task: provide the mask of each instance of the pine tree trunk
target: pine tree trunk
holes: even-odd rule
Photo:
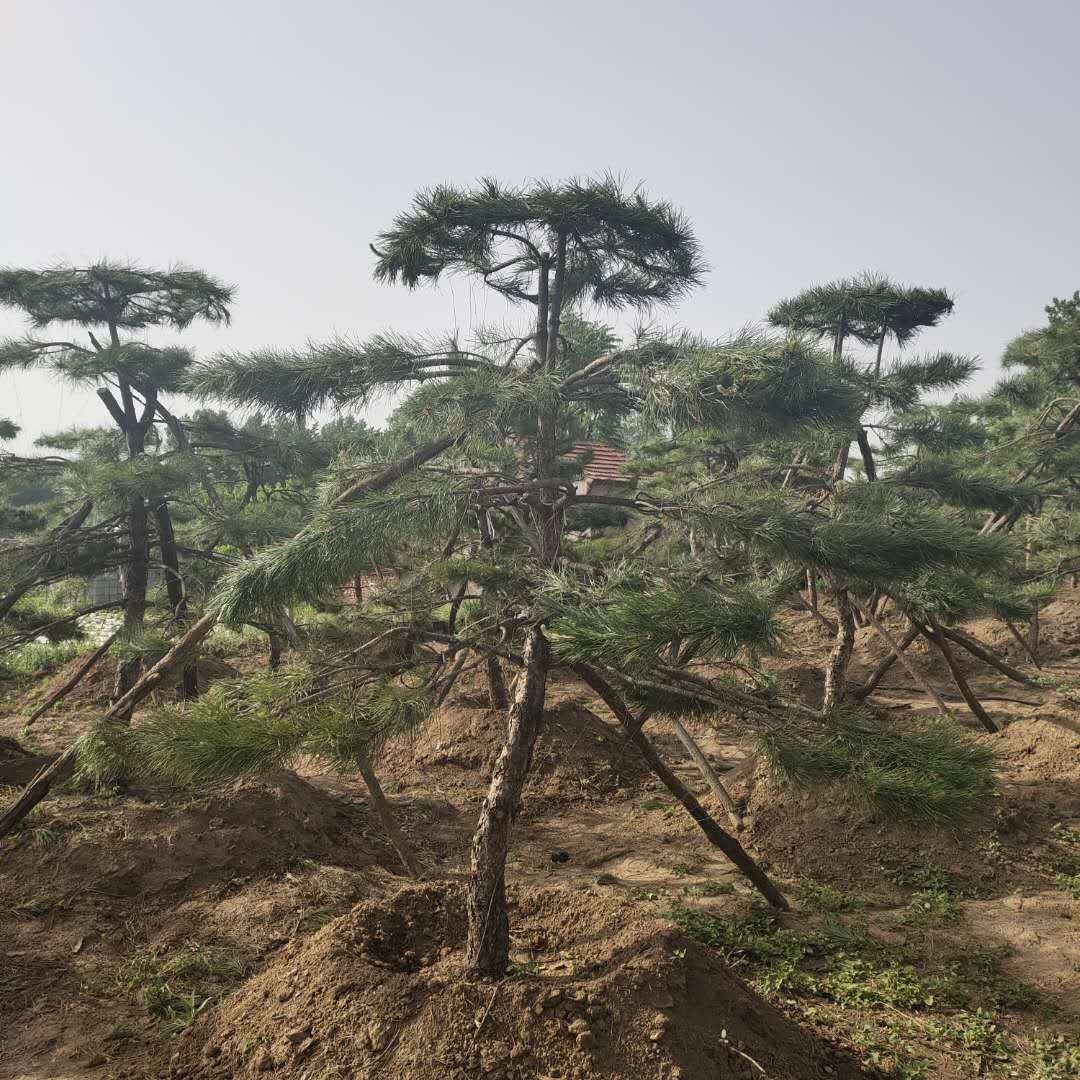
[[[268,652],[267,667],[269,671],[277,671],[280,666],[283,642],[281,636],[274,631],[268,631]]]
[[[847,673],[854,648],[855,634],[855,624],[847,588],[834,588],[834,598],[837,614],[837,630],[834,646],[826,664],[823,707],[829,709],[843,701],[846,695]]]
[[[586,665],[575,665],[573,670],[594,690],[611,710],[652,771],[685,809],[702,830],[710,843],[719,848],[775,909],[789,911],[789,904],[768,876],[746,851],[737,839],[721,828],[674,772],[667,767],[619,695],[596,670]]]
[[[857,435],[857,441],[863,462],[867,480],[872,482],[877,480],[876,466],[866,429],[860,426]]]
[[[489,705],[492,710],[501,711],[508,707],[509,701],[507,688],[499,658],[493,654],[489,654],[485,662],[487,681]]]
[[[875,366],[874,375],[875,381],[880,378],[883,356],[883,351],[888,331],[887,323],[882,329],[878,339],[875,361]]]
[[[540,626],[534,626],[530,631],[524,649],[525,664],[509,714],[506,741],[495,765],[472,844],[471,875],[467,897],[468,929],[465,964],[472,974],[487,978],[500,978],[505,974],[509,959],[509,923],[505,890],[505,868],[513,824],[519,809],[522,789],[530,766],[533,749],[541,727],[550,657],[548,643]]]
[[[163,501],[155,507],[154,514],[162,563],[165,569],[166,587],[170,610],[178,625],[185,625],[187,612],[187,599],[180,568],[179,558],[171,515],[167,502]],[[198,696],[197,666],[189,663],[183,670],[180,684],[182,700],[192,700]]]
[[[149,557],[149,516],[144,498],[140,495],[132,495],[129,500],[128,514],[130,555],[125,575],[123,637],[129,642],[138,641],[144,626],[147,596]],[[117,701],[127,693],[135,683],[142,668],[142,659],[135,655],[118,665],[112,700]]]
[[[357,767],[366,786],[374,809],[394,848],[411,878],[417,879],[422,876],[422,870],[411,847],[402,833],[369,758],[363,751],[358,751],[356,758]]]

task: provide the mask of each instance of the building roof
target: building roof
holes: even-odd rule
[[[583,475],[586,480],[629,480],[624,470],[628,459],[627,454],[606,444],[597,442],[579,442],[573,446],[565,458],[569,460],[583,461]]]

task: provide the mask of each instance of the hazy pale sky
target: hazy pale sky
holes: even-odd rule
[[[980,354],[990,383],[1003,345],[1018,331],[1041,322],[1048,299],[1080,288],[1080,141],[1078,135],[1080,5],[1073,0],[917,0],[903,4],[873,2],[548,0],[543,4],[239,0],[93,0],[0,0],[0,88],[5,102],[0,180],[0,265],[38,267],[60,260],[131,259],[148,266],[185,262],[239,285],[232,327],[186,334],[197,350],[295,344],[338,331],[362,336],[379,329],[439,330],[501,315],[498,304],[461,282],[418,293],[373,283],[368,244],[421,185],[493,175],[508,181],[614,171],[681,205],[693,221],[712,269],[705,287],[662,320],[716,335],[760,319],[770,303],[811,283],[873,267],[903,281],[950,288],[957,296],[957,312],[919,345]],[[96,398],[32,373],[0,375],[0,412],[23,424],[28,434],[107,419]],[[21,333],[20,320],[0,313],[0,334]]]

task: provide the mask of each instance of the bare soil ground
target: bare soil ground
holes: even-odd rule
[[[467,871],[468,842],[503,725],[467,685],[417,738],[391,747],[379,767],[385,786],[426,871],[424,884],[407,883],[356,778],[316,767],[200,792],[133,790],[111,795],[63,794],[43,805],[0,853],[0,1078],[288,1077],[697,1078],[728,1077],[1067,1077],[1080,1075],[1080,1049],[1072,1056],[1080,1009],[1080,720],[1067,695],[1080,673],[1080,601],[1072,593],[1043,614],[1044,671],[1066,694],[1017,687],[975,663],[965,666],[1003,732],[992,739],[1002,760],[1002,790],[993,812],[955,835],[904,828],[878,820],[840,788],[804,793],[777,786],[743,731],[721,717],[692,729],[747,811],[742,839],[788,889],[798,910],[777,920],[761,911],[744,884],[640,763],[601,704],[573,680],[554,684],[509,867],[513,896],[514,968],[498,986],[463,979],[461,884]],[[0,690],[0,768],[11,783],[23,753],[53,753],[81,731],[109,685],[107,664],[95,681],[24,737],[22,720],[63,672]],[[817,665],[827,644],[819,624],[799,617],[788,626],[788,658],[774,666],[781,690],[812,702],[821,693]],[[663,754],[722,822],[722,813],[662,721],[649,726]],[[933,708],[897,667],[877,700],[904,715]],[[952,689],[935,659],[916,645],[912,654],[936,687]],[[856,679],[881,656],[876,642],[861,631]],[[986,625],[969,628],[1005,652],[1012,640]]]

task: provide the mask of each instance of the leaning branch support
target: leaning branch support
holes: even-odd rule
[[[791,910],[787,900],[734,836],[726,832],[708,813],[693,794],[665,764],[649,740],[640,728],[620,695],[595,669],[587,665],[574,665],[573,670],[609,707],[652,771],[683,806],[705,834],[710,843],[719,848],[739,870],[758,890],[773,908],[783,911]]]
[[[115,702],[101,718],[104,723],[127,724],[136,705],[156,689],[172,670],[187,659],[217,623],[217,612],[212,612],[205,615],[189,629],[155,665],[141,676],[126,694]],[[8,835],[48,794],[54,785],[64,782],[73,774],[80,745],[76,740],[59,757],[37,775],[24,790],[19,798],[0,818],[0,837]]]

